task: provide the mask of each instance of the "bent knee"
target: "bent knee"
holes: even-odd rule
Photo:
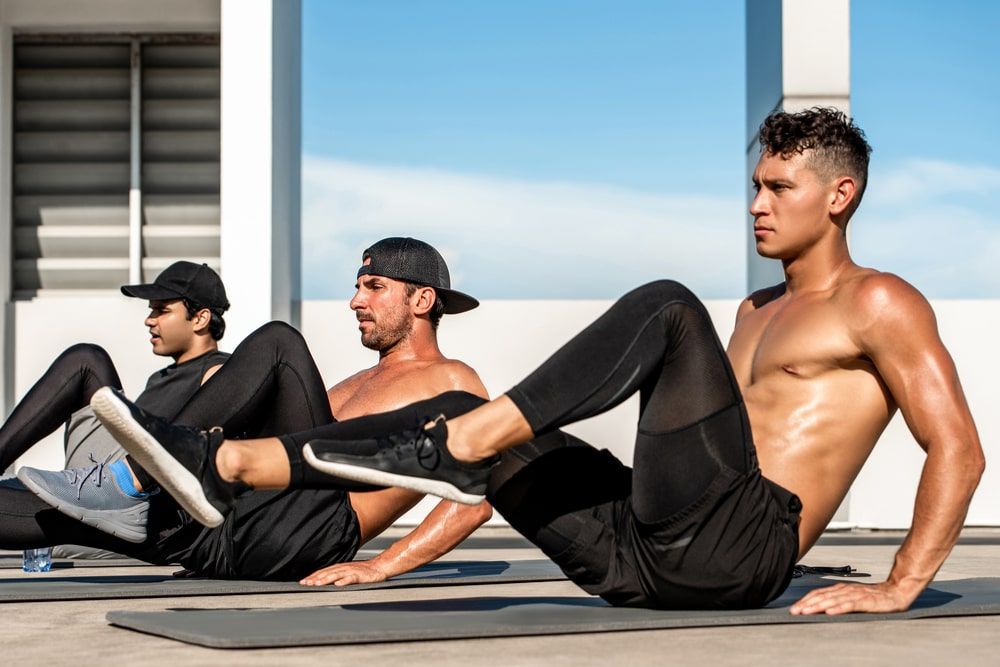
[[[291,342],[304,344],[304,339],[302,335],[296,328],[285,322],[281,321],[271,321],[261,326],[247,337],[245,343],[266,346],[279,346],[283,344]]]
[[[670,279],[660,279],[646,284],[639,287],[636,291],[649,295],[654,295],[660,298],[668,300],[699,301],[698,297],[685,285],[677,281]]]
[[[700,307],[701,303],[697,296],[688,288],[680,282],[668,279],[659,279],[636,288],[623,296],[619,301],[634,307],[648,306],[653,307],[659,307],[672,302],[678,302],[690,305],[696,304]]]
[[[65,361],[81,365],[79,366],[93,367],[97,365],[111,365],[111,358],[107,351],[102,347],[96,344],[90,343],[78,343],[69,347],[60,355],[59,359]]]

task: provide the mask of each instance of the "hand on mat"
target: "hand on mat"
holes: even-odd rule
[[[912,602],[912,597],[905,595],[896,587],[886,582],[876,584],[841,583],[811,591],[790,607],[790,614],[797,615],[820,614],[837,615],[855,612],[882,613],[905,611]]]
[[[318,570],[299,582],[301,584],[311,586],[319,586],[332,584],[336,586],[343,586],[364,583],[376,583],[384,581],[389,577],[384,571],[368,561],[357,561],[353,562],[337,564]]]

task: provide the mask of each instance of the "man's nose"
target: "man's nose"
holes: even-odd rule
[[[765,214],[767,211],[767,203],[765,193],[762,191],[757,192],[750,205],[749,212],[755,218]]]
[[[350,309],[355,310],[363,309],[365,306],[365,300],[362,294],[359,289],[354,295],[350,302]]]

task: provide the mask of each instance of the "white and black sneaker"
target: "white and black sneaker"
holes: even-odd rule
[[[477,504],[484,500],[491,469],[499,459],[498,455],[472,464],[457,461],[447,449],[447,425],[444,417],[440,415],[429,429],[422,426],[376,439],[379,450],[371,456],[360,456],[342,453],[346,445],[352,444],[334,440],[312,440],[303,447],[304,458],[313,468],[344,479],[375,485],[405,488],[465,504]]]
[[[172,424],[141,409],[125,398],[121,392],[110,387],[103,387],[92,396],[91,406],[98,418],[121,445],[195,520],[208,527],[218,526],[231,509],[237,494],[246,489],[245,485],[227,482],[220,477],[215,465],[216,452],[224,439],[221,429],[205,430]]]

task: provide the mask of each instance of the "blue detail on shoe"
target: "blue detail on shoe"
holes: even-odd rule
[[[124,459],[121,459],[105,466],[112,475],[115,482],[123,493],[131,497],[138,498],[146,498],[152,494],[137,490],[133,480],[132,472]]]
[[[45,502],[61,512],[88,525],[130,542],[139,543],[145,541],[149,505],[148,494],[138,497],[127,495],[117,484],[110,466],[95,461],[94,466],[58,471],[48,471],[22,466],[17,472],[18,479]]]

